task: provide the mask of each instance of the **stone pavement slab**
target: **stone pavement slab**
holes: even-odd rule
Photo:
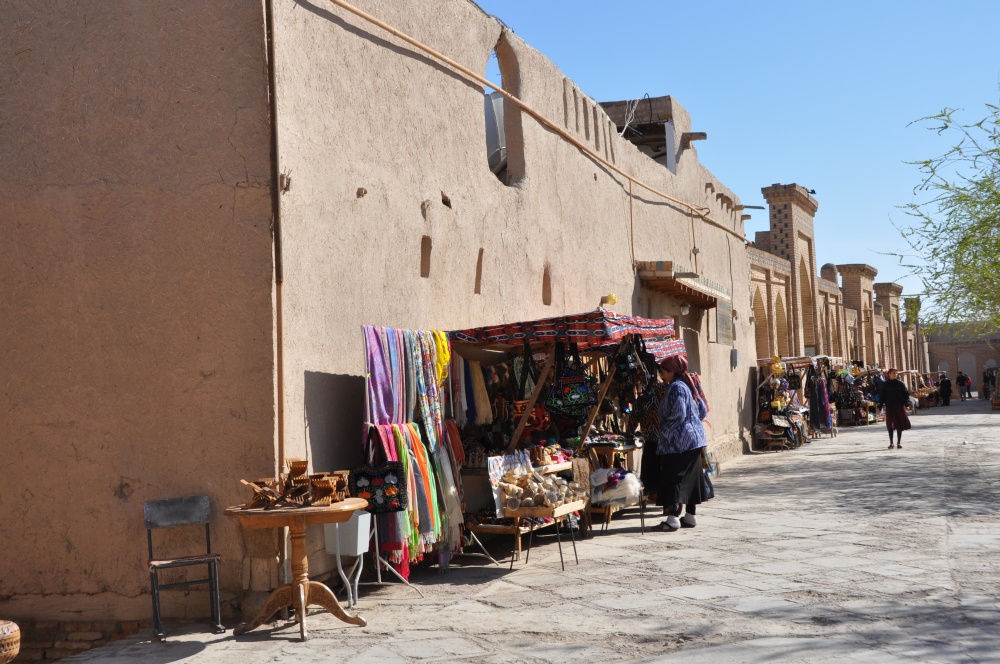
[[[715,482],[719,496],[699,509],[699,527],[671,533],[639,531],[635,510],[616,517],[608,531],[578,544],[580,565],[573,564],[572,549],[564,543],[567,569],[561,572],[554,536],[536,536],[529,564],[516,563],[513,570],[457,560],[448,574],[418,569],[412,578],[424,596],[397,584],[361,587],[361,613],[370,621],[367,628],[350,627],[317,610],[310,614],[311,641],[299,643],[295,623],[277,622],[240,637],[206,634],[200,625],[170,625],[168,643],[154,643],[147,633],[75,656],[72,662],[160,664],[179,662],[468,662],[501,664],[590,661],[613,662],[1000,662],[1000,416],[977,401],[919,412],[901,450],[886,451],[884,427],[851,428],[793,451],[748,455],[728,463]],[[498,557],[509,554],[509,541],[486,542]]]

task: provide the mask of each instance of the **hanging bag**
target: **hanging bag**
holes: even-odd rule
[[[637,335],[635,345],[636,353],[645,375],[645,384],[656,381],[658,370],[658,365],[655,355],[647,350],[645,340],[641,335]]]
[[[634,340],[631,334],[619,346],[618,351],[615,357],[615,363],[616,367],[615,380],[620,383],[632,383],[639,372],[643,369]]]
[[[533,384],[537,384],[538,379],[529,343],[525,339],[523,359],[519,384],[515,389],[515,398],[512,411],[514,424],[521,421],[531,399],[526,398],[527,378],[530,372]],[[525,431],[548,430],[552,424],[544,405],[544,400],[539,398],[525,424]]]
[[[597,390],[596,381],[585,372],[575,344],[572,345],[570,353],[571,357],[568,367],[564,345],[560,343],[556,349],[556,363],[559,370],[546,404],[546,409],[557,415],[582,420],[586,418],[590,410],[597,402]]]

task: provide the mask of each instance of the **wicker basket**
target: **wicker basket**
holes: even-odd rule
[[[18,625],[10,621],[4,620],[0,620],[0,664],[6,664],[14,660],[19,653],[21,637]]]

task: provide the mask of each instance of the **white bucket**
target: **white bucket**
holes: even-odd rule
[[[326,549],[328,553],[336,555],[338,551],[341,556],[360,556],[369,550],[369,542],[371,514],[363,509],[354,512],[350,520],[344,523],[324,525]]]

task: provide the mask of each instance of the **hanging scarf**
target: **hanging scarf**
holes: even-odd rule
[[[465,394],[465,383],[464,360],[458,354],[452,354],[451,382],[453,405],[453,410],[452,415],[460,427],[464,427],[468,421],[466,412],[467,408]]]
[[[386,554],[389,561],[404,577],[408,579],[409,569],[408,561],[409,555],[410,522],[408,510],[404,510],[391,514],[381,515],[377,520],[379,532],[379,549]],[[394,433],[394,425],[381,425],[376,428],[389,460],[402,462],[404,476],[409,476],[407,455],[400,449]]]
[[[451,353],[450,344],[447,333],[442,331],[432,332],[436,353],[436,381],[438,386],[444,386],[449,374],[449,367],[451,360]]]
[[[475,422],[478,425],[489,425],[493,419],[492,409],[486,384],[483,370],[479,362],[474,361],[470,361],[471,374],[476,413]]]
[[[466,405],[466,417],[468,422],[475,423],[477,418],[477,414],[475,395],[475,391],[472,377],[473,373],[472,368],[472,362],[464,359],[464,368],[463,372],[464,376],[465,399]]]
[[[459,470],[466,465],[466,460],[462,443],[460,431],[458,424],[453,420],[446,420],[445,424],[446,426],[447,436],[455,461],[456,468]]]
[[[367,396],[371,420],[377,424],[391,423],[394,412],[394,396],[390,364],[386,354],[377,329],[371,326],[364,326],[366,361],[366,368],[368,376],[367,386],[368,390]]]
[[[462,533],[462,527],[464,519],[461,496],[458,487],[461,481],[456,476],[452,463],[448,445],[441,445],[433,456],[438,474],[442,509],[442,520],[441,539],[443,550],[449,553],[461,551]]]
[[[409,450],[414,460],[413,470],[417,488],[419,515],[417,549],[421,554],[428,550],[438,539],[438,534],[440,526],[437,512],[436,487],[432,469],[423,444],[413,424],[407,424],[400,427],[409,446]]]

